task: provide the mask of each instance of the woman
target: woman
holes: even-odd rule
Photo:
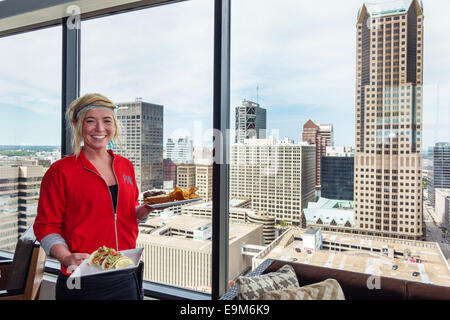
[[[119,132],[118,122],[115,112],[117,107],[107,98],[99,94],[87,94],[77,99],[70,105],[67,114],[72,130],[72,142],[73,154],[55,162],[44,175],[41,185],[37,214],[34,225],[34,233],[48,256],[55,258],[62,264],[56,287],[56,299],[136,299],[140,297],[135,270],[81,278],[81,285],[78,289],[68,285],[71,272],[85,259],[89,258],[90,254],[103,245],[119,250],[135,249],[138,232],[138,220],[146,219],[151,210],[149,207],[139,205],[137,187],[132,163],[124,157],[114,154],[112,150],[107,150],[107,146],[111,141],[118,142]]]

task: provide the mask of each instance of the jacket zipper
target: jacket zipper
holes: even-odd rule
[[[98,174],[96,172],[89,169],[83,166],[85,169],[93,173],[98,176],[104,181],[106,185],[108,190],[108,194],[110,195],[112,208],[113,209],[114,219],[115,236],[116,244],[116,251],[119,251],[118,246],[118,242],[117,223],[117,214],[115,209],[114,211],[113,199],[105,180]],[[119,200],[118,202],[119,196],[119,182],[116,176],[114,169],[114,159],[113,157],[112,167],[113,173],[116,179],[117,185],[117,206],[119,202]]]
[[[115,173],[114,166],[114,158],[113,156],[112,163],[112,170],[117,183],[117,193],[116,210],[114,210],[114,206],[113,205],[114,215],[115,228],[116,246],[116,251],[119,251],[118,242],[117,223],[117,209],[119,202],[119,182]],[[112,196],[110,193],[111,198],[112,200]],[[109,187],[108,190],[109,192]],[[112,203],[113,199],[111,202]]]

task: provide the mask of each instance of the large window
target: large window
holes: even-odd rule
[[[0,249],[14,251],[18,238],[35,219],[39,195],[40,183],[46,170],[52,163],[60,158],[61,118],[61,27],[51,28],[0,39],[2,49],[0,53],[0,177]]]
[[[353,234],[356,242],[368,236],[375,241],[385,238],[391,239],[436,241],[437,237],[447,259],[446,245],[439,232],[433,237],[425,235],[424,214],[440,214],[425,203],[422,193],[422,178],[433,165],[427,150],[437,142],[450,140],[448,85],[449,81],[447,47],[439,48],[445,40],[448,27],[442,14],[442,7],[449,6],[443,1],[423,1],[425,18],[414,8],[398,8],[396,22],[391,21],[393,12],[383,5],[367,5],[367,10],[360,10],[366,2],[357,0],[343,4],[332,0],[305,4],[296,0],[272,1],[243,0],[233,2],[231,21],[231,94],[230,198],[229,285],[234,284],[239,275],[248,273],[266,259],[271,258],[351,270],[351,266],[345,264],[346,254],[334,255],[323,249],[309,255],[303,236],[308,228],[322,228],[324,238],[333,237],[334,233]],[[331,180],[342,189],[339,194],[322,182]],[[366,12],[377,15],[377,19],[360,20]],[[348,247],[349,237],[338,244]],[[324,195],[336,194],[335,198],[324,198]],[[410,279],[403,273],[399,278]],[[341,194],[349,185],[351,190]],[[390,54],[400,50],[403,54]],[[377,78],[386,82],[376,82]]]
[[[82,54],[81,93],[98,92],[108,97],[119,106],[118,115],[122,130],[121,143],[114,147],[115,151],[133,162],[141,201],[145,192],[155,189],[164,189],[169,192],[176,186],[186,188],[198,187],[197,192],[202,198],[201,204],[175,207],[153,213],[145,223],[141,223],[137,246],[143,248],[144,279],[205,292],[211,292],[211,230],[212,168],[210,158],[212,138],[213,12],[213,2],[205,0],[195,0],[82,22]]]
[[[370,3],[362,11],[364,0],[352,0],[345,3],[329,0],[305,3],[297,0],[235,0],[231,7],[231,88],[230,93],[229,193],[228,286],[269,258],[361,272],[368,270],[354,269],[342,248],[390,253],[383,245],[393,239],[392,245],[414,246],[414,240],[438,242],[441,248],[430,254],[448,258],[448,225],[434,223],[446,213],[435,205],[437,184],[435,158],[436,142],[450,142],[450,75],[448,36],[450,29],[445,16],[449,5],[445,0],[423,0],[424,18],[420,8],[394,8]],[[214,84],[214,0],[190,0],[172,4],[92,18],[81,22],[81,94],[96,92],[105,95],[117,104],[122,133],[120,144],[113,149],[133,162],[141,199],[147,190],[198,187],[202,202],[153,213],[147,221],[141,223],[137,247],[144,247],[145,280],[211,293],[213,247],[211,239],[212,227],[213,169],[212,165],[213,113],[220,113],[213,96]],[[1,38],[0,71],[0,249],[13,251],[17,238],[35,218],[41,178],[50,164],[59,159],[62,128],[61,100],[70,92],[61,92],[62,78],[71,76],[61,68],[62,27],[58,26]],[[322,196],[322,180],[324,157],[353,157],[353,199],[328,199]],[[309,246],[307,228],[320,228],[327,247]],[[424,282],[448,278],[448,274],[434,274],[426,264],[420,268]],[[402,272],[409,267],[399,262],[398,278],[417,280]],[[421,249],[407,247],[415,262]],[[373,244],[371,248],[360,245],[366,240]],[[331,162],[327,168],[339,168]],[[422,192],[422,180],[428,188]],[[68,55],[76,59],[75,50]],[[360,265],[370,262],[361,258]],[[404,4],[395,0],[394,6]],[[434,244],[422,245],[432,249]]]

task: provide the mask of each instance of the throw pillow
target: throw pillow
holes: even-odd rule
[[[259,299],[262,300],[345,300],[344,294],[338,282],[334,279],[327,279],[327,280],[317,283],[293,289],[276,290],[276,291],[267,292],[261,295]]]
[[[237,300],[256,300],[265,292],[277,290],[298,288],[299,286],[298,280],[295,272],[292,266],[288,265],[285,265],[277,271],[262,275],[251,277],[239,277],[236,282],[238,291]]]

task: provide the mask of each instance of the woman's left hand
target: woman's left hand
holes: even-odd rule
[[[136,215],[138,220],[142,220],[146,219],[150,212],[154,211],[156,209],[154,209],[149,206],[145,205],[141,205],[141,206],[136,207]]]

